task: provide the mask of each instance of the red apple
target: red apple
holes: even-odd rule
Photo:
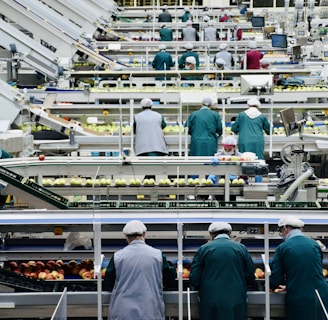
[[[46,276],[46,280],[53,280],[54,278],[52,274],[53,273],[47,273]]]
[[[42,161],[45,159],[45,156],[42,154],[39,155],[39,160]]]
[[[21,262],[19,266],[22,271],[29,269],[29,267],[30,267],[27,263],[23,262],[22,263]]]
[[[94,277],[94,272],[90,271],[86,271],[82,273],[81,277],[84,279],[93,279]]]
[[[18,265],[16,261],[10,261],[9,265],[12,270],[18,268]]]
[[[42,280],[46,279],[47,273],[43,271],[38,274],[38,279],[42,279]]]
[[[82,274],[87,271],[89,271],[85,268],[82,268],[80,269],[78,274],[82,277]]]
[[[36,264],[37,266],[43,269],[44,267],[45,269],[45,263],[42,261],[37,261]]]

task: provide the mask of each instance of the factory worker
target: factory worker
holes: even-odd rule
[[[219,59],[216,59],[214,67],[215,70],[224,70],[225,68],[225,61],[221,58],[217,58]]]
[[[133,127],[134,132],[135,136],[134,151],[137,156],[163,156],[168,154],[168,150],[162,129],[166,128],[166,123],[164,119],[161,114],[151,109],[153,104],[152,100],[148,98],[141,99],[142,112],[138,113],[135,117]]]
[[[268,136],[270,133],[270,124],[266,116],[260,112],[261,103],[257,98],[253,97],[247,101],[248,109],[238,114],[236,121],[232,125],[231,129],[234,133],[238,134],[238,144],[240,153],[247,152],[252,152],[256,154],[259,159],[264,159],[264,139],[263,130]]]
[[[164,44],[160,44],[158,48],[159,48],[160,51],[155,55],[153,60],[152,63],[152,67],[156,70],[171,70],[169,69],[175,65],[175,64],[172,57],[170,53],[166,52],[166,45]],[[162,79],[157,79],[160,80]]]
[[[160,39],[162,41],[173,41],[173,33],[172,29],[168,28],[164,23],[161,27],[160,31],[159,29]]]
[[[0,148],[0,159],[14,158],[12,156],[12,155],[3,149]]]
[[[191,56],[190,56],[186,58],[185,63],[185,70],[195,70],[196,61],[195,57]]]
[[[184,10],[184,12],[181,18],[182,23],[183,22],[187,22],[188,20],[193,21],[193,17],[191,13],[190,14],[190,9],[189,7],[185,7]]]
[[[202,99],[202,105],[200,109],[190,114],[185,124],[185,127],[188,127],[188,132],[191,137],[190,142],[190,156],[213,156],[217,152],[218,146],[218,138],[222,133],[222,125],[221,118],[218,112],[211,110],[211,107],[215,104],[210,97],[206,97]]]
[[[234,26],[232,30],[233,34],[233,38],[235,41],[239,41],[242,40],[243,34],[242,28],[239,25],[239,20],[237,19],[233,19],[234,24],[235,22]]]
[[[209,20],[208,22],[208,26],[204,28],[204,41],[217,41],[218,37],[218,31],[213,25],[213,20]]]
[[[268,69],[270,65],[270,63],[268,59],[261,59],[260,61],[261,69]]]
[[[221,17],[219,18],[219,22],[230,22],[231,20],[231,18],[232,14],[230,12],[226,11],[225,11]]]
[[[228,53],[228,47],[227,43],[221,43],[219,47],[219,52],[217,52],[214,58],[214,63],[219,59],[223,59],[224,61],[225,66],[224,67],[225,70],[231,70],[234,65],[234,60],[232,55],[229,51]]]
[[[184,47],[186,50],[186,52],[180,57],[178,61],[179,69],[184,69],[185,65],[185,61],[187,57],[192,56],[195,58],[196,62],[195,66],[197,71],[199,68],[199,57],[198,53],[194,52],[193,49],[193,44],[189,42],[185,44]]]
[[[247,320],[247,285],[255,285],[255,279],[254,272],[255,268],[251,257],[247,249],[243,244],[233,241],[230,237],[232,229],[231,225],[225,222],[218,221],[212,223],[208,229],[211,240],[198,249],[193,259],[190,276],[190,283],[193,289],[199,291],[199,319],[231,320],[240,319]]]
[[[227,135],[229,136],[225,136],[222,140],[222,145],[223,149],[216,155],[228,155],[239,156],[242,154],[238,151],[237,146],[237,141],[235,137],[231,135]]]
[[[168,9],[166,5],[163,8],[162,13],[160,13],[158,18],[158,22],[172,22],[172,17],[170,13],[169,14]]]
[[[285,241],[278,246],[275,250],[271,265],[271,270],[270,285],[271,289],[277,292],[282,291],[286,291],[285,305],[286,309],[287,320],[322,320],[327,319],[323,311],[315,291],[317,290],[327,311],[328,308],[328,285],[326,280],[323,275],[322,267],[323,254],[320,245],[314,240],[306,236],[302,231],[304,226],[304,222],[294,216],[287,216],[280,219],[278,223],[278,227],[281,234]]]
[[[198,41],[199,39],[199,35],[197,29],[193,27],[191,19],[186,22],[186,28],[185,26],[182,30],[181,36],[183,41]]]
[[[250,41],[248,45],[248,46],[250,49],[246,54],[246,69],[250,70],[251,69],[259,69],[261,68],[260,61],[263,57],[264,56],[263,53],[257,50],[257,46],[256,41]],[[244,59],[242,62],[242,68],[244,68]]]
[[[124,226],[123,231],[128,245],[115,253],[111,259],[107,268],[102,289],[112,291],[109,308],[108,320],[125,320],[129,319],[138,320],[152,319],[165,320],[165,308],[163,296],[163,285],[169,287],[173,285],[175,281],[176,275],[175,267],[169,265],[164,254],[161,251],[150,246],[145,243],[145,239],[147,228],[140,220],[131,220]]]

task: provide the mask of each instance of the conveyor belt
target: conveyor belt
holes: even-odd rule
[[[55,207],[59,209],[67,209],[68,200],[61,196],[48,190],[48,189],[41,186],[35,183],[29,179],[22,176],[10,170],[0,166],[0,179],[8,183],[9,183],[18,188],[21,189],[29,194],[41,199]]]
[[[57,281],[47,281],[30,278],[26,276],[10,271],[0,268],[0,284],[10,287],[14,289],[19,292],[62,292],[65,287],[66,287],[68,291],[96,291],[96,282],[88,280],[86,281],[67,281],[63,280]]]

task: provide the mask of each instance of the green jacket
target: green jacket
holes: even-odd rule
[[[190,156],[213,156],[217,152],[218,148],[218,138],[222,133],[222,125],[221,118],[219,113],[213,111],[206,107],[202,107],[201,109],[194,112],[190,114],[184,127],[188,127],[188,132],[191,137],[190,144]]]
[[[199,248],[194,257],[190,275],[190,282],[194,289],[199,291],[199,311],[201,320],[247,320],[247,285],[253,285],[255,282],[254,272],[255,268],[251,257],[244,245],[233,241],[225,233],[218,236],[213,240]]]
[[[172,29],[170,29],[166,27],[161,29],[160,29],[159,33],[160,35],[161,41],[173,41],[173,33]]]
[[[269,136],[270,132],[270,124],[268,120],[264,114],[260,114],[257,118],[250,119],[245,112],[241,112],[237,117],[235,122],[232,125],[231,129],[234,133],[238,134],[238,148],[241,153],[246,152],[252,152],[256,154],[259,159],[264,159],[264,138],[263,131],[265,131]]]
[[[328,308],[328,285],[326,280],[323,276],[322,269],[322,262],[323,256],[321,248],[316,241],[307,237],[299,230],[295,228],[289,235],[288,240],[279,245],[275,251],[271,265],[271,269],[270,286],[273,290],[280,285],[286,285],[286,306],[287,320],[322,320],[326,319],[321,309],[320,305],[314,289],[318,290],[327,310]]]

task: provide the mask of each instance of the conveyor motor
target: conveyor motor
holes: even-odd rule
[[[262,164],[248,163],[244,163],[241,165],[242,173],[243,175],[247,175],[251,176],[256,175],[261,175],[259,176],[267,175],[269,172],[269,168],[267,164]]]

